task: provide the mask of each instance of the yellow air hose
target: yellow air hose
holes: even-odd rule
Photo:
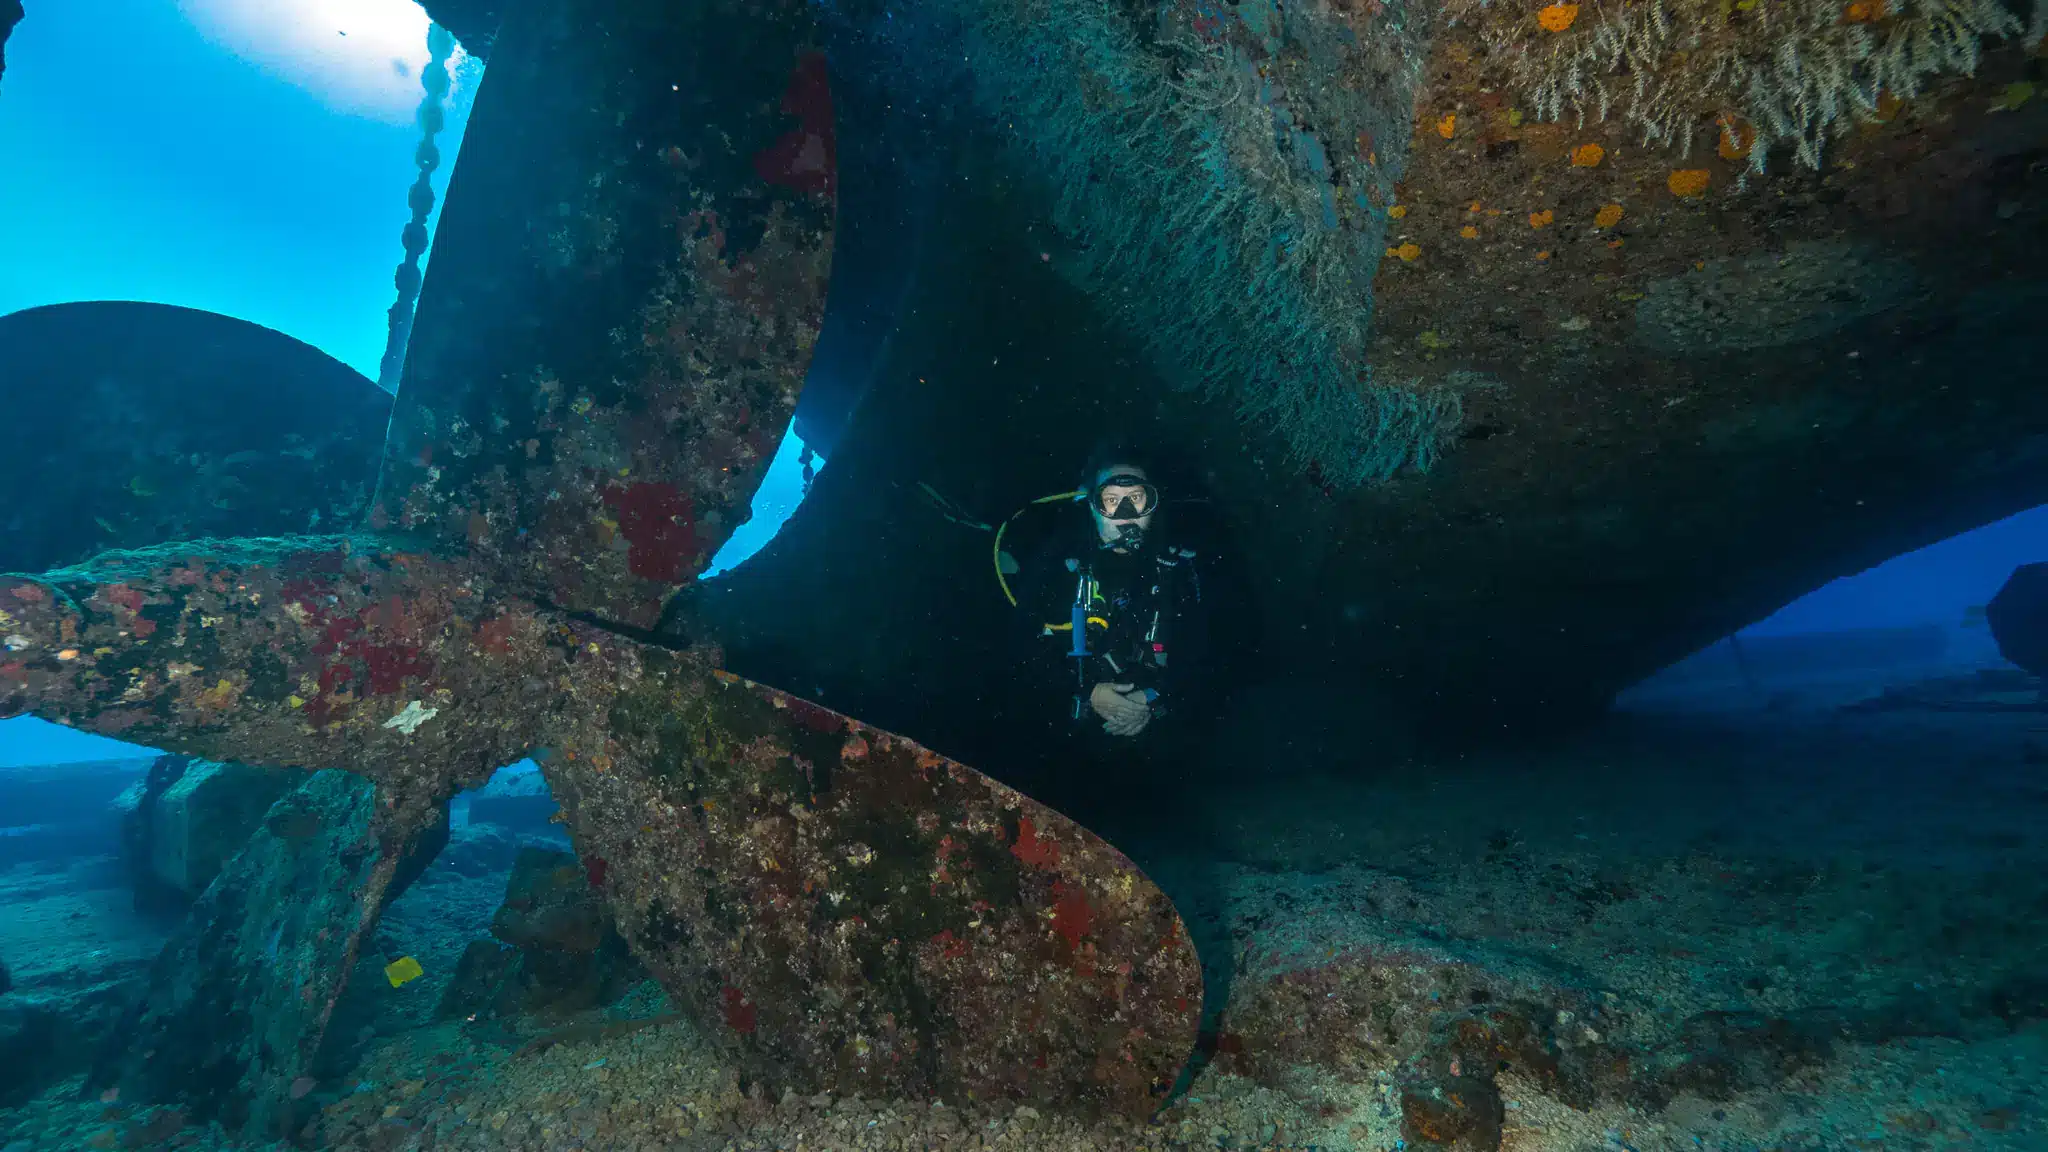
[[[1017,605],[1017,600],[1008,585],[1002,567],[1002,541],[1009,525],[1033,507],[1081,499],[1087,495],[1087,490],[1075,490],[1038,498],[1016,511],[1000,526],[994,528],[975,519],[958,505],[938,492],[927,483],[919,482],[917,486],[924,498],[945,518],[960,525],[978,530],[994,532],[992,559],[999,585],[1006,599],[1013,608]]]
[[[1078,500],[1088,495],[1086,490],[1075,490],[1039,498],[1012,514],[996,531],[992,551],[992,560],[999,585],[1010,606],[1017,607],[1017,601],[1008,584],[1001,566],[1002,551],[1001,546],[1005,532],[1012,522],[1035,506]]]

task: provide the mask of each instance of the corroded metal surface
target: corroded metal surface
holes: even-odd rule
[[[377,834],[375,788],[362,778],[338,770],[315,773],[271,809],[249,844],[207,890],[152,967],[147,988],[109,1046],[94,1082],[115,1085],[130,1099],[179,1101],[195,1118],[218,1121],[258,1142],[291,1135],[313,1109],[294,1105],[293,1081],[310,1073],[329,1019],[408,846]]]
[[[1285,667],[1328,669],[1377,712],[1367,727],[1465,740],[1585,721],[1619,689],[1830,580],[2048,500],[2048,399],[2033,322],[2048,302],[2048,105],[2039,83],[2046,43],[1984,39],[1974,78],[1925,76],[1917,94],[1847,118],[1810,171],[1787,141],[1739,188],[1757,150],[1739,126],[1724,155],[1719,109],[1702,109],[1690,154],[1643,137],[1622,115],[1548,118],[1509,65],[1548,46],[1585,45],[1603,22],[1666,14],[1676,35],[1708,21],[1717,53],[1736,32],[1751,50],[1794,6],[1461,4],[1458,23],[1438,19],[1443,4],[1202,2],[1166,5],[1189,30],[1248,52],[1272,36],[1281,50],[1257,60],[1293,125],[1333,156],[1342,194],[1388,195],[1369,353],[1377,378],[1464,391],[1464,423],[1437,470],[1349,493],[1329,469],[1303,479],[1275,474],[1276,449],[1223,407],[1165,398],[1159,442],[1189,447],[1256,583],[1264,658]],[[1041,226],[1025,248],[1011,169],[986,167],[947,198],[941,252],[989,250],[921,299],[862,418],[781,540],[716,589],[734,654],[879,720],[878,707],[931,708],[928,691],[892,693],[923,674],[1008,658],[994,627],[927,630],[932,599],[987,573],[956,527],[901,502],[893,485],[923,481],[953,493],[1059,475],[1058,429],[1135,419],[1113,397],[1143,391],[1089,343],[1128,336],[1119,298],[1097,294],[1085,309],[1039,287],[1063,257]],[[1346,104],[1387,88],[1376,58],[1408,43],[1429,54],[1404,127],[1359,137]],[[1353,27],[1358,60],[1335,68],[1302,50],[1333,22]],[[1884,41],[1918,5],[1858,5],[1889,20],[1863,29]],[[910,556],[928,583],[884,578],[896,556]],[[917,444],[949,445],[900,467],[906,427]],[[1816,35],[1854,34],[1822,4]],[[974,394],[919,385],[917,380],[974,379]],[[1608,72],[1601,83],[1625,97],[1634,76]]]
[[[31,712],[99,733],[200,756],[297,767],[348,766],[386,788],[385,802],[420,814],[464,782],[480,781],[536,744],[543,724],[564,702],[551,670],[569,639],[524,600],[490,597],[486,587],[444,560],[369,537],[307,537],[199,543],[110,555],[33,579],[0,579],[0,716]]]
[[[2027,383],[2041,373],[2029,326],[2042,307],[2048,103],[2016,97],[2040,62],[2023,46],[1987,38],[1973,78],[1928,75],[1917,94],[1844,114],[1813,171],[1784,143],[1763,159],[1736,106],[1686,119],[1692,148],[1648,140],[1622,116],[1546,119],[1510,64],[1649,9],[1583,6],[1563,33],[1546,31],[1536,3],[1473,7],[1439,33],[1416,110],[1406,178],[1378,277],[1372,360],[1387,372],[1441,380],[1476,372],[1499,385],[1469,396],[1467,437],[1442,475],[1331,506],[1332,548],[1318,592],[1301,600],[1326,613],[1363,603],[1358,624],[1329,629],[1394,693],[1452,718],[1520,711],[1529,723],[1585,714],[1631,682],[1832,579],[2039,502],[2048,490],[2048,397]],[[1761,49],[1773,26],[1706,5],[1686,5],[1686,22],[1703,19]],[[1618,94],[1636,81],[1604,76]]]
[[[769,1085],[920,1098],[1010,1100],[1142,1114],[1158,1102],[1192,1048],[1202,983],[1195,952],[1171,903],[1130,861],[1087,830],[971,769],[820,707],[718,671],[696,657],[615,647],[607,652],[618,694],[542,761],[592,879],[607,889],[625,935],[660,977],[737,1049],[748,1071]]]
[[[0,317],[0,493],[10,494],[0,520],[0,571],[33,571],[74,563],[100,551],[232,533],[253,535],[339,530],[356,522],[367,508],[392,401],[372,381],[311,345],[243,320],[195,309],[130,301],[99,301],[43,306]]]
[[[1110,845],[1033,801],[912,743],[719,671],[709,655],[660,650],[501,596],[449,563],[369,537],[213,543],[210,554],[170,547],[0,585],[0,716],[27,711],[184,752],[290,765],[344,764],[377,782],[384,834],[410,837],[447,794],[538,748],[591,876],[612,902],[629,942],[676,996],[732,1043],[750,1070],[768,1084],[888,1094],[1021,1099],[1049,1105],[1142,1112],[1173,1079],[1192,1043],[1201,994],[1199,965],[1171,903]]]
[[[632,0],[597,0],[533,14],[500,33],[452,183],[387,448],[377,522],[429,529],[491,571],[560,606],[643,628],[654,624],[669,593],[697,574],[739,521],[791,415],[820,327],[831,246],[837,170],[830,87],[805,6],[795,0],[729,0],[680,6]]]
[[[1633,9],[1557,11],[1565,31],[1544,31],[1534,4],[1454,6],[1459,20],[1442,28],[1415,111],[1406,177],[1374,290],[1380,310],[1372,357],[1401,372],[1439,380],[1460,369],[1496,374],[1510,386],[1490,403],[1529,423],[1587,417],[1588,400],[1563,384],[1616,380],[1641,395],[1597,393],[1611,405],[1638,398],[1662,427],[1676,431],[1709,392],[1742,392],[1748,365],[1703,381],[1694,363],[1714,354],[1811,344],[1901,304],[1918,311],[2024,270],[2021,253],[2042,243],[2042,214],[2020,209],[2048,134],[2048,104],[2008,92],[2037,66],[2026,46],[1986,38],[1972,78],[1947,63],[1910,100],[1888,93],[1869,110],[1841,101],[1818,172],[1785,141],[1768,150],[1732,106],[1680,113],[1676,140],[1645,140],[1618,91],[1610,119],[1549,114],[1524,71],[1552,51],[1578,52],[1601,25],[1642,16]],[[1730,22],[1714,36],[1762,57],[1774,35],[1797,47],[1794,31],[1687,3],[1684,21]],[[1681,107],[1712,94],[1665,92]],[[1585,82],[1616,83],[1593,67]]]
[[[670,591],[691,579],[737,521],[793,406],[818,328],[837,180],[829,88],[801,3],[594,1],[527,11],[500,39],[449,199],[368,535],[203,541],[107,555],[80,566],[0,582],[0,717],[28,712],[186,753],[281,765],[348,768],[374,781],[379,842],[410,842],[453,791],[536,749],[561,793],[591,880],[606,893],[638,954],[770,1086],[1017,1099],[1064,1107],[1143,1112],[1173,1079],[1190,1047],[1200,1002],[1199,966],[1170,902],[1107,844],[1048,810],[918,746],[717,671],[714,652],[675,653],[621,634],[655,623]],[[317,1045],[321,1022],[309,1018],[269,1041]]]

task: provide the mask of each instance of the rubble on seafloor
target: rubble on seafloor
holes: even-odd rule
[[[2040,1067],[2048,1060],[2048,985],[2026,914],[2048,895],[2024,822],[2046,795],[2021,751],[2030,718],[1844,714],[1768,740],[1583,743],[1513,782],[1494,764],[1418,766],[1398,781],[1337,781],[1218,797],[1230,816],[1219,845],[1152,860],[1163,885],[1186,893],[1199,872],[1212,897],[1186,911],[1230,981],[1230,999],[1185,1090],[1153,1119],[1094,1119],[1000,1101],[880,1099],[761,1091],[650,981],[615,998],[462,1000],[465,947],[577,949],[609,938],[581,871],[539,843],[507,842],[498,828],[467,826],[380,924],[341,1007],[353,1044],[288,1087],[296,1125],[283,1146],[340,1149],[724,1150],[1185,1149],[1825,1152],[1964,1148],[2020,1152],[2048,1140]],[[258,1147],[72,1079],[0,1118],[0,1149]],[[372,967],[394,953],[420,957],[427,976],[395,987]]]

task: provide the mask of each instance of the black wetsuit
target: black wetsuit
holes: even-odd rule
[[[1167,540],[1130,553],[1095,546],[1091,525],[1087,536],[1063,535],[1047,542],[1021,574],[1020,607],[1035,650],[1036,682],[1064,687],[1064,692],[1046,691],[1046,707],[1068,723],[1099,731],[1103,722],[1087,702],[1096,683],[1131,684],[1153,696],[1154,721],[1135,739],[1143,741],[1171,715],[1199,708],[1208,651],[1201,555]],[[1087,656],[1080,659],[1072,655],[1077,600],[1081,601]]]
[[[1132,842],[1158,821],[1185,824],[1174,802],[1200,759],[1214,721],[1213,674],[1209,658],[1209,599],[1203,556],[1174,545],[1172,536],[1160,534],[1161,543],[1130,555],[1097,547],[1092,524],[1083,519],[1084,532],[1060,533],[1033,552],[1013,583],[1018,595],[1019,692],[1004,780],[1120,844]],[[1111,736],[1086,697],[1097,683],[1128,684],[1155,692],[1152,720],[1134,736]],[[1084,570],[1094,581],[1094,593],[1086,606],[1087,658],[1071,657],[1073,608]]]

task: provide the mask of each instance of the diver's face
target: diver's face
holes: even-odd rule
[[[1141,469],[1125,466],[1103,470],[1098,477],[1132,478],[1136,483],[1110,483],[1100,487],[1091,509],[1100,540],[1105,544],[1114,544],[1128,526],[1135,526],[1141,533],[1149,530],[1157,509],[1153,506],[1154,490],[1146,483],[1149,479]]]

